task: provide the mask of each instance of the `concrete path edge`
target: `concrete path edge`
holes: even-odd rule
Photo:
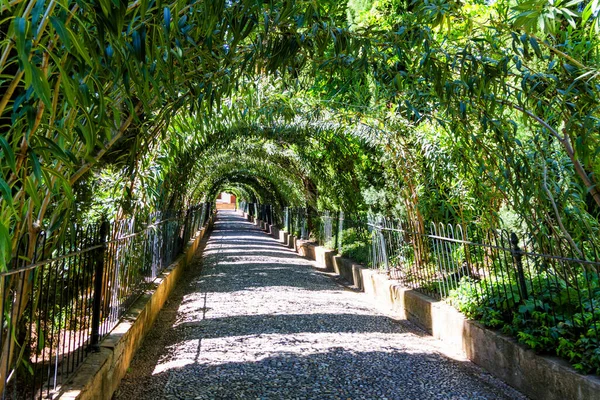
[[[452,306],[402,286],[378,272],[367,268],[349,259],[340,256],[333,250],[300,240],[291,235],[244,213],[246,218],[262,228],[274,238],[304,257],[316,261],[316,268],[342,277],[357,289],[365,293],[374,301],[400,318],[409,320],[421,327],[456,351],[462,351],[469,360],[480,366],[496,377],[533,399],[546,400],[581,400],[600,399],[600,377],[593,375],[583,375],[574,370],[567,362],[556,357],[538,355],[512,338],[487,328],[476,322],[469,320]]]

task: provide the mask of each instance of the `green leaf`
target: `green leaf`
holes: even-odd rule
[[[59,36],[65,47],[69,52],[71,48],[71,42],[68,31],[63,22],[58,18],[53,15],[50,19],[52,25]]]
[[[95,147],[96,142],[96,138],[91,130],[88,125],[83,125],[78,122],[75,128],[76,132],[80,138],[85,144],[86,148],[86,156],[91,154]]]
[[[12,252],[11,245],[11,239],[10,241],[11,236],[5,224],[0,220],[0,271],[5,272],[8,270],[7,265],[10,259],[11,253]]]
[[[10,208],[13,208],[13,202],[12,191],[10,187],[5,180],[1,177],[0,178],[0,191],[2,195],[2,200],[6,202]]]
[[[164,7],[163,14],[163,23],[166,34],[168,36],[170,31],[171,17],[171,13],[169,8],[168,7]]]
[[[75,199],[72,189],[68,180],[63,177],[60,181],[64,191],[64,193],[68,200],[69,200],[74,203]]]
[[[38,191],[37,185],[35,185],[33,176],[28,176],[25,180],[25,190],[36,206],[39,207],[41,206],[41,202]]]
[[[594,191],[594,187],[595,189],[597,185],[592,185],[586,188],[586,194],[590,193],[593,189]]]
[[[539,45],[537,41],[534,37],[530,37],[529,41],[537,57],[542,58],[543,56],[542,52]]]
[[[112,8],[111,4],[111,0],[101,0],[99,1],[101,8],[101,9],[105,17],[110,18],[111,16],[111,12]]]
[[[16,46],[19,58],[23,64],[29,64],[29,53],[26,46],[27,42],[26,36],[27,30],[27,23],[25,19],[26,18],[18,17],[14,19],[14,28],[16,36]]]
[[[142,39],[139,33],[140,32],[134,31],[132,35],[132,44],[136,58],[141,61],[144,61],[142,56],[143,52],[143,48],[142,50],[143,44]]]
[[[58,159],[62,161],[68,165],[71,161],[71,160],[66,154],[63,149],[60,148],[57,143],[45,137],[39,136],[37,139],[45,145],[47,150],[48,150]]]
[[[70,106],[75,107],[77,104],[75,100],[75,95],[73,91],[72,84],[72,80],[65,70],[61,64],[61,60],[58,56],[53,53],[49,53],[53,60],[60,73],[61,79],[61,86],[63,90],[68,102]]]
[[[0,147],[1,147],[3,151],[4,157],[7,161],[8,165],[13,172],[16,173],[16,166],[15,155],[11,147],[4,136],[0,136]]]
[[[42,182],[43,177],[42,176],[42,172],[40,163],[38,157],[35,153],[31,152],[30,151],[29,156],[31,162],[32,168],[34,175],[38,181],[38,182]]]
[[[27,371],[33,376],[34,375],[34,371],[30,363],[30,362],[23,358],[20,360],[22,364],[26,367]]]
[[[32,64],[30,69],[31,75],[31,84],[33,87],[34,91],[37,95],[44,103],[48,109],[52,109],[51,97],[51,93],[49,84],[47,80],[43,75],[41,71],[35,66]]]
[[[88,51],[85,50],[84,46],[82,46],[78,38],[73,32],[69,30],[68,32],[72,45],[74,46],[78,53],[82,58],[89,66],[94,67],[94,64],[89,56]]]

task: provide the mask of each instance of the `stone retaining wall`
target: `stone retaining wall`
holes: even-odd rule
[[[163,305],[176,285],[181,275],[194,256],[202,240],[212,228],[215,217],[211,217],[207,227],[203,227],[193,239],[189,241],[183,254],[157,277],[150,288],[137,300],[115,328],[111,332],[100,344],[100,351],[89,355],[74,375],[61,391],[55,398],[85,400],[91,399],[104,400],[109,400],[118,387],[121,380],[125,375],[133,357],[156,318]]]
[[[546,400],[583,400],[600,399],[600,378],[596,376],[585,376],[578,373],[566,362],[557,358],[538,355],[518,343],[512,338],[484,327],[477,322],[468,320],[452,306],[401,286],[384,275],[338,255],[334,251],[291,237],[274,236],[274,237],[303,256],[316,261],[317,268],[334,272],[371,297],[381,306],[391,311],[400,318],[412,321],[456,350],[464,352],[469,359],[489,372],[533,399]]]

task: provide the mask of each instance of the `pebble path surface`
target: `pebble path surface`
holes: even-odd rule
[[[523,395],[492,377],[467,360],[448,356],[442,344],[407,321],[397,321],[383,314],[367,301],[366,296],[343,287],[326,275],[312,268],[313,264],[285,247],[234,212],[221,212],[201,256],[197,257],[159,315],[156,322],[134,359],[114,398],[119,399],[459,399],[526,399]]]

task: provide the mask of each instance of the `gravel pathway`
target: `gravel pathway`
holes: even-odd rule
[[[468,361],[446,355],[443,345],[407,321],[395,321],[382,314],[368,302],[366,296],[341,287],[329,277],[311,268],[312,264],[281,245],[233,212],[220,212],[218,221],[201,258],[196,259],[162,311],[139,351],[114,398],[119,399],[458,399],[526,399],[522,395],[498,381]]]

